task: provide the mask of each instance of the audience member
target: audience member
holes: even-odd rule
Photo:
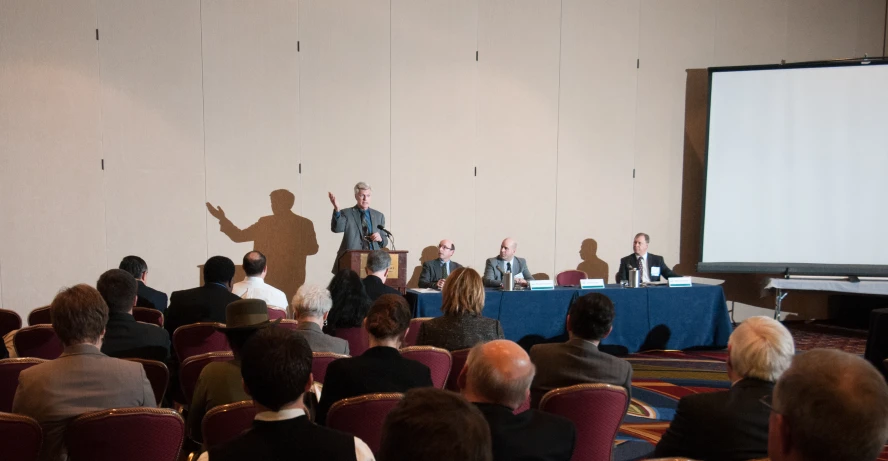
[[[344,269],[335,275],[328,286],[333,302],[324,332],[333,336],[338,328],[348,328],[361,327],[364,319],[372,303],[365,290],[362,281],[357,273],[348,269]]]
[[[391,258],[388,252],[384,250],[374,250],[368,256],[365,270],[367,274],[363,281],[364,288],[371,301],[374,301],[384,294],[392,294],[401,295],[397,289],[385,285],[388,272],[391,266]]]
[[[418,284],[419,288],[435,288],[439,290],[443,289],[447,277],[455,270],[462,267],[461,265],[451,259],[455,251],[455,244],[449,240],[442,240],[438,246],[438,258],[427,262],[423,263]]]
[[[204,285],[196,288],[173,292],[164,325],[171,336],[179,326],[201,322],[215,322],[224,323],[226,318],[226,306],[240,298],[231,292],[231,283],[235,273],[234,263],[228,258],[221,256],[213,256],[207,260],[204,266]]]
[[[97,282],[96,287],[107,305],[109,311],[105,334],[101,351],[108,356],[122,358],[140,358],[161,361],[167,361],[170,351],[170,339],[168,333],[161,327],[151,324],[137,322],[131,313],[136,302],[138,286],[136,280],[128,272],[118,269],[111,269],[102,274]]]
[[[604,295],[597,293],[590,293],[580,297],[571,305],[566,321],[569,341],[562,343],[536,345],[530,349],[530,356],[537,369],[531,388],[533,408],[537,408],[542,397],[545,393],[554,389],[584,383],[607,383],[624,387],[631,398],[631,385],[632,367],[627,361],[610,355],[599,350],[599,344],[612,330],[615,313],[612,301]]]
[[[298,321],[296,333],[305,338],[311,348],[312,352],[330,352],[340,354],[349,354],[349,343],[344,339],[335,337],[325,334],[322,330],[322,326],[326,321],[332,305],[332,300],[329,291],[321,286],[311,285],[303,285],[291,301],[295,316]]]
[[[882,375],[870,364],[860,357],[836,350],[817,349],[795,356],[791,365],[777,381],[770,406],[770,425],[768,437],[768,455],[771,461],[871,461],[877,459],[888,438],[888,388]]]
[[[505,340],[497,340],[477,345],[471,351],[464,367],[459,374],[458,383],[464,397],[478,407],[489,424],[491,435],[494,461],[525,460],[570,461],[576,440],[576,431],[573,423],[565,418],[533,409],[517,414],[512,413],[529,398],[531,382],[536,371],[527,353],[516,343]]]
[[[267,261],[265,255],[258,251],[251,251],[244,256],[242,264],[246,277],[243,281],[235,283],[232,288],[232,293],[244,299],[259,299],[264,300],[269,307],[285,311],[287,311],[287,298],[284,292],[266,283],[265,280],[268,270]]]
[[[166,293],[154,289],[146,285],[148,270],[147,263],[141,258],[137,256],[131,255],[123,258],[119,265],[119,269],[126,271],[134,277],[138,283],[138,298],[136,306],[156,309],[164,313],[167,308],[167,303],[168,299]]]
[[[51,304],[52,326],[64,346],[64,353],[55,360],[36,365],[21,372],[11,412],[33,418],[40,423],[44,435],[39,459],[43,461],[68,459],[64,440],[65,429],[71,420],[83,413],[111,408],[155,406],[154,394],[141,364],[109,357],[100,352],[108,316],[108,307],[97,290],[84,284],[60,290]]]
[[[469,348],[481,342],[504,338],[502,326],[498,320],[482,316],[485,296],[484,288],[480,275],[472,268],[459,268],[452,272],[443,291],[442,316],[422,322],[417,340],[417,345],[427,345],[443,348],[451,351]]]
[[[312,352],[305,340],[301,337],[281,328],[267,328],[254,335],[243,347],[241,372],[245,390],[252,398],[259,411],[255,418],[251,429],[232,441],[202,454],[198,461],[218,461],[251,459],[274,461],[290,460],[295,458],[309,460],[343,460],[368,461],[374,459],[372,452],[364,442],[350,435],[316,425],[310,421],[303,405],[303,396],[310,390],[312,383]]]
[[[501,244],[499,256],[487,259],[486,261],[483,279],[484,286],[495,288],[502,287],[503,274],[507,272],[512,273],[515,285],[520,286],[527,286],[529,281],[534,279],[528,267],[525,259],[514,256],[517,249],[517,242],[511,238],[505,238]]]
[[[432,388],[423,388],[408,391],[403,399],[387,416],[383,426],[379,461],[488,461],[492,461],[490,429],[478,409],[456,393]]]
[[[738,461],[767,457],[769,410],[758,401],[764,396],[770,396],[776,381],[792,362],[795,350],[791,334],[779,321],[765,317],[751,317],[738,326],[729,339],[728,348],[727,373],[731,383],[730,391],[694,394],[681,398],[670,426],[656,447],[655,455],[659,457],[680,456],[696,459]]]
[[[399,349],[407,332],[411,316],[406,299],[399,295],[382,295],[372,306],[364,322],[365,327],[369,334],[370,348],[360,356],[336,360],[328,366],[318,409],[317,421],[321,424],[325,423],[327,414],[333,403],[342,399],[370,393],[389,392],[403,392],[416,387],[432,386],[431,373],[428,367],[420,363],[401,356]]]

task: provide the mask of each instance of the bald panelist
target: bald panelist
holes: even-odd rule
[[[485,287],[502,287],[503,273],[510,272],[513,274],[515,284],[521,286],[527,286],[529,280],[534,280],[527,266],[526,260],[523,258],[514,257],[517,250],[517,242],[511,238],[506,238],[501,244],[499,256],[487,259],[483,279]]]
[[[455,246],[453,242],[449,240],[442,240],[438,246],[438,258],[427,262],[423,263],[422,269],[418,284],[420,288],[435,288],[439,290],[443,289],[444,283],[449,274],[462,266],[451,259],[455,251]]]

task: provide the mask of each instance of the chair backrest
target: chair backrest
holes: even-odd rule
[[[34,419],[22,415],[0,412],[0,447],[2,447],[4,461],[37,461],[42,442],[42,431],[40,426]]]
[[[15,334],[13,341],[17,357],[34,357],[51,360],[59,357],[63,351],[64,347],[51,325],[43,324],[39,324],[18,330]]]
[[[346,339],[349,344],[349,351],[352,356],[358,356],[364,353],[369,347],[369,336],[366,330],[361,327],[354,327],[352,328],[340,328],[336,330],[335,336],[344,339]]]
[[[143,366],[147,377],[152,387],[157,405],[160,406],[165,395],[169,381],[170,373],[168,368],[163,362],[152,360],[137,358],[129,358],[125,360],[139,363]]]
[[[17,388],[19,375],[22,370],[46,361],[42,359],[29,357],[30,358],[12,358],[0,360],[0,412],[11,412],[13,400]]]
[[[552,390],[546,393],[540,401],[540,410],[563,416],[574,422],[577,432],[577,438],[572,460],[577,461],[611,460],[615,437],[625,414],[628,400],[628,393],[623,387],[606,384],[581,384]]]
[[[401,347],[408,347],[415,346],[418,338],[421,325],[424,322],[431,319],[433,317],[421,317],[411,319],[408,331],[403,343]]]
[[[429,367],[434,387],[441,389],[445,388],[448,378],[452,371],[452,358],[450,352],[444,349],[430,346],[413,346],[400,349],[402,356],[406,358],[420,362]]]
[[[224,324],[212,322],[199,322],[178,327],[173,334],[172,341],[177,356],[180,362],[184,362],[188,357],[213,352],[217,352],[230,351],[230,347],[224,334],[216,330],[217,327],[224,327]]]
[[[163,313],[155,309],[143,307],[133,307],[133,316],[136,321],[153,324],[162,327],[164,322],[164,317]]]
[[[459,388],[457,383],[457,379],[468,358],[468,355],[471,349],[467,347],[467,349],[456,350],[451,352],[452,361],[451,372],[448,377],[445,388],[455,392],[459,392]]]
[[[297,320],[289,319],[282,319],[277,325],[278,327],[285,328],[289,330],[293,331],[297,330],[298,321]]]
[[[315,352],[313,355],[312,368],[313,380],[323,384],[327,368],[332,361],[343,358],[349,358],[349,355],[339,354],[328,352]]]
[[[587,274],[583,271],[577,270],[567,270],[559,273],[556,277],[556,282],[558,286],[576,286],[580,285],[580,280],[588,278]]]
[[[109,409],[86,413],[74,419],[66,429],[65,440],[70,461],[108,461],[124,459],[131,461],[177,461],[184,441],[185,427],[184,421],[178,413],[170,409],[150,408],[124,408],[122,409]]]
[[[286,311],[279,309],[268,307],[267,309],[269,321],[273,321],[277,319],[285,319],[289,316]]]
[[[20,329],[22,325],[22,320],[18,313],[12,310],[0,309],[0,337],[4,336],[9,332]]]
[[[30,326],[42,324],[51,324],[50,306],[45,306],[43,307],[37,308],[31,311],[28,316],[28,325]]]
[[[386,416],[399,402],[403,398],[403,394],[397,393],[376,393],[340,400],[332,405],[327,416],[326,423],[328,427],[351,434],[361,439],[370,447],[374,454],[378,454],[381,443],[382,427]]]
[[[258,411],[252,400],[248,400],[212,407],[205,415],[202,421],[202,429],[203,443],[207,449],[223,444],[237,437],[251,427],[254,418]]]
[[[185,404],[190,404],[193,396],[198,379],[202,371],[209,363],[218,362],[230,361],[234,359],[233,353],[230,350],[225,352],[211,352],[190,357],[181,363],[179,371],[179,380]]]

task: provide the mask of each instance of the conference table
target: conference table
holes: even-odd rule
[[[725,348],[732,329],[722,286],[665,287],[624,288],[619,285],[608,285],[603,289],[581,289],[573,287],[557,287],[553,290],[531,291],[502,291],[498,289],[485,289],[485,302],[482,316],[500,320],[506,338],[528,348],[535,344],[566,340],[566,318],[570,305],[577,297],[593,292],[601,293],[613,301],[616,313],[612,333],[601,342],[603,350],[617,354],[622,354],[655,349]],[[442,294],[436,290],[407,290],[407,298],[413,309],[414,317],[441,317]]]

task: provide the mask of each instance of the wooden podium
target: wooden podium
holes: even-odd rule
[[[406,294],[406,288],[408,279],[407,274],[407,251],[396,251],[384,250],[391,254],[392,262],[386,281],[386,285],[398,289],[402,294]],[[339,260],[338,265],[339,270],[350,269],[358,273],[361,278],[365,278],[367,274],[365,270],[368,256],[371,251],[367,250],[347,250]]]

